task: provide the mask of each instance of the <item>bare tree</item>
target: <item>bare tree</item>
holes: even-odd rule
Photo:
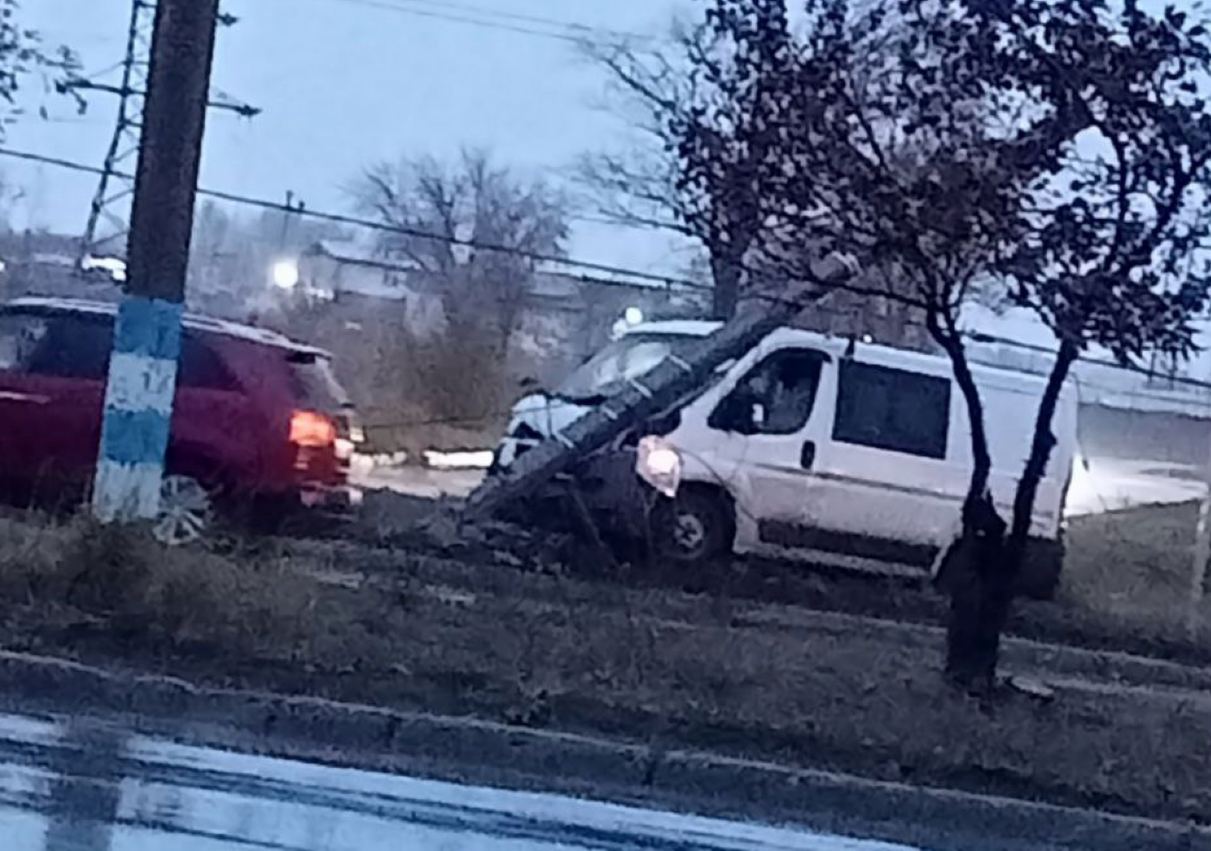
[[[1131,1],[1116,9],[1095,0],[1018,0],[1014,3],[906,1],[854,9],[844,0],[808,0],[806,34],[791,37],[784,0],[713,0],[705,20],[726,47],[733,75],[704,93],[706,118],[679,124],[674,147],[683,189],[709,200],[717,182],[730,179],[736,159],[759,149],[759,217],[756,273],[774,298],[786,277],[814,282],[809,265],[797,261],[805,244],[854,253],[887,274],[863,285],[918,308],[935,342],[947,353],[968,411],[973,463],[953,584],[947,669],[961,683],[990,687],[1016,580],[1028,555],[1035,499],[1053,448],[1052,420],[1069,367],[1091,343],[1107,347],[1125,362],[1151,350],[1182,356],[1192,351],[1192,320],[1206,305],[1211,264],[1204,250],[1211,191],[1211,119],[1201,83],[1211,66],[1206,29],[1172,8],[1151,15]],[[959,311],[976,288],[992,286],[1034,311],[1056,335],[1056,357],[1036,414],[1029,452],[1005,519],[990,491],[991,462],[981,396],[966,354]],[[887,28],[894,14],[898,47],[871,62],[870,39]],[[752,127],[759,138],[722,140],[713,126]]]
[[[744,283],[744,261],[760,227],[756,194],[761,190],[754,180],[760,148],[748,144],[758,138],[746,118],[755,118],[760,109],[760,92],[750,91],[745,106],[730,117],[742,120],[728,125],[720,115],[704,112],[699,92],[727,88],[734,82],[734,72],[725,54],[719,53],[717,32],[707,25],[675,26],[671,46],[639,47],[627,42],[585,45],[585,53],[609,72],[618,109],[644,141],[623,154],[600,152],[584,155],[578,169],[580,182],[590,189],[602,214],[623,224],[670,229],[700,241],[707,253],[714,289],[714,313],[722,319],[734,315]],[[686,193],[677,164],[664,155],[691,126],[699,134],[715,138],[720,156],[729,156],[726,173],[701,193]]]
[[[531,255],[562,256],[568,234],[566,200],[542,181],[524,181],[504,168],[493,166],[489,156],[481,151],[465,151],[455,165],[446,165],[429,158],[378,164],[368,168],[352,189],[357,205],[384,223],[413,234],[390,233],[382,236],[381,249],[408,259],[441,282],[445,317],[454,335],[491,331],[498,351],[506,350],[532,282],[537,263]]]

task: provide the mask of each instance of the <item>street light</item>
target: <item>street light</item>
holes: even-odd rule
[[[300,278],[300,273],[297,261],[292,259],[284,259],[274,262],[271,271],[271,275],[274,285],[282,289],[289,290],[294,288],[298,285]]]

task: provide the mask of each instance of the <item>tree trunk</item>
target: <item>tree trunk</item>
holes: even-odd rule
[[[1061,345],[1041,399],[1035,423],[1030,453],[1015,492],[1012,521],[1006,546],[1005,567],[1015,580],[1021,567],[1029,539],[1038,487],[1044,475],[1056,442],[1052,429],[1052,425],[1062,387],[1078,354],[1076,346],[1066,340]]]
[[[981,497],[969,497],[964,509],[962,538],[952,556],[948,580],[951,602],[946,669],[948,676],[960,686],[985,694],[994,686],[1001,638],[1010,615],[1014,589],[1025,555],[1032,520],[1034,501],[1055,441],[1051,427],[1062,386],[1078,353],[1074,345],[1063,343],[1040,402],[1030,452],[1015,494],[1012,522],[1006,536],[1006,525],[999,515],[987,488]]]
[[[1004,551],[1005,523],[997,511],[989,487],[991,460],[979,391],[961,340],[955,332],[940,329],[936,315],[926,319],[931,333],[950,357],[957,384],[965,399],[971,433],[973,467],[967,495],[962,508],[962,535],[944,562],[943,583],[950,596],[950,614],[947,637],[946,674],[956,683],[973,690],[985,691],[991,687],[999,654],[999,638],[1008,614],[1012,586],[1006,582],[1000,566]]]
[[[735,315],[739,299],[741,279],[741,265],[738,258],[734,258],[729,254],[713,254],[711,260],[713,283],[713,314],[715,318],[726,321]]]
[[[970,500],[964,509],[963,534],[953,553],[947,580],[950,594],[950,616],[947,633],[946,674],[956,685],[985,694],[992,688],[999,656],[1000,637],[1009,614],[1012,586],[1003,567],[1005,523],[996,510],[990,495],[986,494]]]

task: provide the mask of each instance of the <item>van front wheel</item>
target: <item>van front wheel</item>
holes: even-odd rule
[[[711,489],[690,486],[682,488],[674,499],[660,497],[649,513],[649,534],[652,547],[659,556],[684,564],[698,564],[726,554],[731,550],[735,532],[735,522],[732,507],[724,495]]]

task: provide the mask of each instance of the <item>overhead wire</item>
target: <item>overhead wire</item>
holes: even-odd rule
[[[440,9],[444,12],[451,10],[531,24],[535,24],[627,40],[651,40],[652,36],[614,28],[591,25],[576,21],[545,16],[494,9],[484,6],[446,0],[378,0],[382,2],[397,5],[402,4]]]
[[[83,80],[94,81],[98,78],[105,76],[124,67],[126,60],[122,59],[103,68],[92,72],[80,75]]]
[[[466,11],[471,7],[442,4],[456,11],[438,11],[430,7],[422,8],[400,5],[401,2],[417,2],[417,0],[326,0],[331,2],[376,9],[400,14],[445,21],[517,34],[562,41],[573,44],[614,44],[622,40],[647,40],[651,38],[640,34],[601,29],[569,22],[558,22],[551,20],[548,24],[556,29],[540,29],[536,26],[474,16]],[[533,16],[510,15],[506,17],[535,21],[542,20]],[[477,14],[492,14],[481,12]]]
[[[677,276],[631,269],[611,264],[576,259],[548,253],[525,250],[510,246],[426,231],[418,228],[385,223],[355,216],[287,205],[281,202],[199,187],[197,195],[260,209],[420,239],[442,242],[463,247],[518,256],[535,261],[623,277],[636,281],[645,281],[666,286],[708,292],[714,289],[708,284]],[[101,174],[103,169],[87,164],[50,156],[0,147],[0,156],[24,160],[89,174]],[[132,179],[132,175],[117,173],[120,178]]]
[[[479,250],[503,253],[552,264],[630,279],[631,287],[639,280],[659,284],[670,290],[675,287],[684,291],[713,292],[714,286],[683,277],[640,271],[610,264],[582,260],[426,231],[338,213],[327,212],[308,207],[302,209],[279,202],[223,191],[198,187],[197,195],[244,206],[420,239],[431,240]],[[1211,390],[1211,381],[1172,375],[1135,364],[1129,364],[1083,355],[1081,362],[1117,369],[1200,389]],[[0,156],[24,160],[89,174],[100,174],[104,170],[91,165],[55,157],[0,147]],[[963,333],[965,338],[978,343],[993,343],[1052,356],[1056,353],[1047,347],[977,331]],[[764,302],[806,309],[813,306],[813,301],[757,292],[753,297]],[[835,289],[861,296],[895,297],[885,291],[838,285]],[[593,278],[600,283],[627,286],[627,281]],[[920,326],[924,324],[919,320],[905,319],[910,324]],[[131,175],[117,174],[122,178],[133,179]],[[815,306],[820,309],[829,309],[821,305]]]

